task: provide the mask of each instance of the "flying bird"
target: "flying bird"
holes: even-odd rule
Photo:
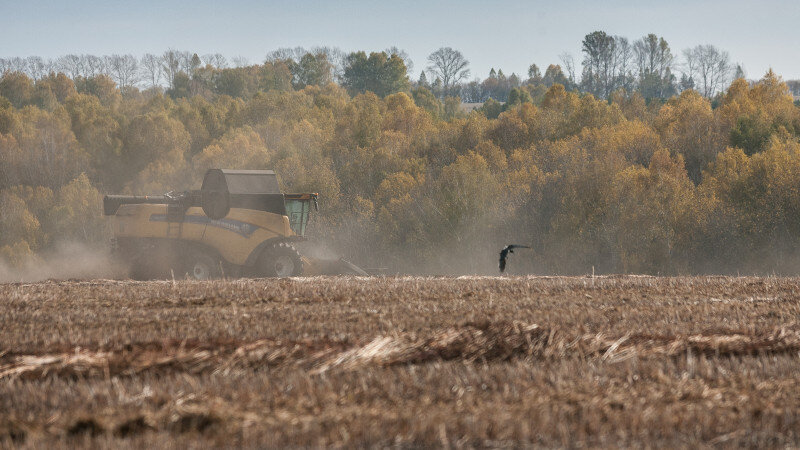
[[[513,249],[520,248],[531,248],[530,246],[520,245],[512,245],[514,244],[505,246],[500,252],[499,265],[499,269],[501,273],[504,272],[506,265],[506,260],[509,253],[514,253]]]

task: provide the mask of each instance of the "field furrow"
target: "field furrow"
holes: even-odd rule
[[[0,446],[18,444],[39,447],[178,445],[245,446],[619,446],[799,446],[800,389],[800,279],[705,277],[701,278],[610,277],[313,278],[196,282],[71,281],[0,285]]]

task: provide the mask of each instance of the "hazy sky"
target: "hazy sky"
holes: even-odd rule
[[[471,63],[472,76],[485,77],[492,66],[507,73],[525,74],[533,61],[543,68],[558,60],[559,53],[571,52],[580,63],[580,43],[584,35],[597,29],[634,40],[651,32],[667,39],[675,55],[693,45],[711,43],[729,52],[733,61],[742,63],[749,78],[758,78],[770,67],[786,79],[800,78],[800,1],[780,0],[673,1],[616,0],[594,1],[415,1],[281,1],[215,0],[73,1],[0,0],[0,57],[37,55],[51,58],[70,53],[106,54],[117,53],[161,53],[168,48],[199,53],[221,53],[227,57],[243,56],[253,63],[261,63],[268,51],[281,47],[328,45],[348,50],[381,50],[394,45],[406,50],[414,61],[416,78],[429,53],[444,45],[459,49]]]

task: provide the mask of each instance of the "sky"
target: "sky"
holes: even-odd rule
[[[230,60],[240,55],[252,63],[262,63],[269,51],[283,47],[335,46],[345,50],[381,51],[393,45],[406,51],[414,64],[414,78],[426,65],[427,55],[444,45],[460,50],[470,62],[471,78],[486,78],[491,67],[524,76],[531,62],[543,69],[550,63],[558,63],[560,53],[571,53],[579,65],[581,41],[586,34],[598,30],[635,40],[650,32],[665,38],[676,56],[684,49],[700,44],[711,44],[730,53],[733,62],[741,63],[748,78],[760,78],[770,67],[785,79],[800,79],[800,0],[728,0],[724,1],[678,0],[652,2],[644,0],[456,1],[300,0],[290,1],[218,0],[38,1],[0,0],[0,57],[29,56],[52,58],[67,54],[160,54],[169,48],[202,54],[221,53]]]

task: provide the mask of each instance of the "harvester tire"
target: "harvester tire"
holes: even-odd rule
[[[298,276],[303,273],[303,262],[301,256],[295,247],[286,242],[281,242],[265,249],[261,254],[257,263],[257,268],[259,275],[267,277],[285,277]]]
[[[220,278],[221,274],[220,261],[205,251],[198,249],[187,249],[185,259],[185,271],[190,280],[206,280]]]

